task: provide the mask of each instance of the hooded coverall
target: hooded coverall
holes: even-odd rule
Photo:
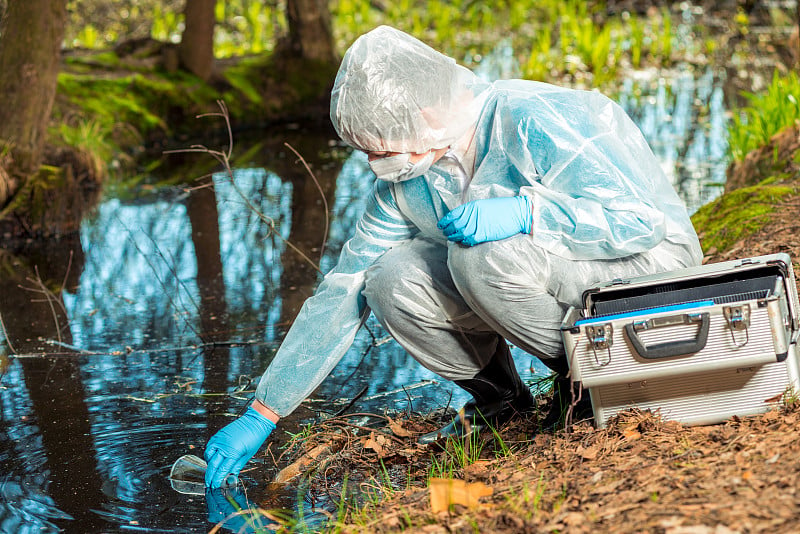
[[[470,379],[482,370],[503,338],[555,368],[565,358],[559,327],[567,306],[581,306],[581,291],[599,282],[697,265],[703,254],[685,208],[637,127],[618,105],[598,92],[573,90],[521,79],[485,83],[464,67],[403,32],[382,25],[357,39],[345,54],[331,96],[331,121],[344,142],[364,152],[423,153],[442,148],[448,151],[420,176],[397,182],[377,180],[352,238],[344,246],[336,268],[327,274],[313,296],[307,300],[256,390],[256,398],[281,417],[290,413],[323,381],[348,349],[365,314],[371,310],[390,334],[420,363],[448,380]],[[448,241],[436,225],[449,211],[469,201],[525,195],[532,204],[532,231],[470,247]]]

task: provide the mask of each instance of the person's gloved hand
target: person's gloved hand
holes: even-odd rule
[[[205,483],[207,487],[220,488],[229,474],[238,475],[242,468],[258,450],[277,425],[249,406],[247,410],[243,415],[220,430],[208,441],[204,456],[208,465],[205,476]]]
[[[484,242],[498,240],[510,237],[520,233],[530,233],[532,226],[532,198],[525,196],[516,196],[485,199],[472,201],[457,207],[452,210],[439,221],[438,226],[449,240],[471,246]]]

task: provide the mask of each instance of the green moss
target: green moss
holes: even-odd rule
[[[302,115],[306,105],[328,98],[328,91],[335,76],[338,65],[316,62],[265,54],[243,60],[225,70],[224,77],[232,87],[222,95],[234,119],[238,116],[252,118],[260,117]]]
[[[238,126],[255,125],[272,119],[319,114],[312,106],[327,100],[329,89],[338,64],[322,65],[268,53],[226,62],[219,79],[206,82],[186,72],[165,72],[151,62],[149,67],[123,62],[111,51],[68,57],[67,66],[59,75],[57,97],[52,116],[49,143],[57,147],[72,149],[87,166],[105,175],[107,164],[113,159],[129,159],[127,155],[152,142],[184,135],[195,136],[200,132],[224,127],[222,121],[197,121],[197,115],[219,112],[217,101],[225,101],[232,123]]]
[[[778,203],[787,196],[797,192],[796,187],[775,184],[776,180],[769,178],[757,185],[735,190],[725,194],[716,200],[700,208],[691,218],[700,238],[704,252],[714,249],[722,253],[741,240],[756,233],[770,221],[770,216],[776,209]]]
[[[148,83],[142,75],[137,74],[115,77],[100,77],[71,73],[60,73],[58,83],[58,92],[70,102],[72,108],[77,108],[81,115],[91,117],[106,128],[113,129],[114,125],[126,124],[142,133],[148,132],[157,127],[166,128],[163,120],[153,109],[157,103],[152,101],[165,89],[157,83]]]
[[[13,213],[33,214],[38,217],[45,213],[48,207],[45,201],[43,191],[54,190],[65,187],[65,174],[61,168],[42,164],[37,174],[26,180],[21,190],[14,196],[12,200],[0,213],[0,220]]]
[[[302,61],[290,62],[286,71],[288,84],[295,92],[296,96],[299,101],[303,101],[319,97],[333,82],[339,65],[315,61],[308,61]]]
[[[193,76],[182,73],[171,74],[153,73],[146,75],[139,73],[127,73],[103,76],[62,71],[58,80],[58,94],[59,104],[54,111],[54,122],[60,124],[59,128],[50,131],[54,143],[74,147],[74,140],[83,138],[72,129],[85,129],[87,123],[92,123],[94,132],[104,137],[95,137],[95,146],[116,147],[115,151],[124,152],[132,145],[139,144],[145,139],[155,136],[169,136],[195,126],[192,122],[183,119],[211,110],[220,95],[214,88]]]
[[[772,185],[777,184],[784,184],[791,183],[795,178],[789,173],[779,173],[765,179],[757,184],[760,186]]]
[[[65,57],[64,62],[71,72],[80,72],[85,73],[99,69],[110,70],[118,68],[121,64],[119,56],[112,51],[104,51],[85,56],[77,55]]]

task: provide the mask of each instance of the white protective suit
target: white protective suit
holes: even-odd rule
[[[600,94],[522,80],[482,82],[470,71],[407,34],[382,26],[357,39],[344,56],[332,93],[330,118],[343,141],[363,151],[424,153],[432,149],[451,148],[425,175],[395,184],[377,180],[354,236],[345,244],[338,263],[303,307],[259,385],[255,397],[282,417],[288,414],[322,382],[348,349],[369,306],[400,343],[423,364],[450,380],[474,376],[488,360],[497,334],[542,359],[563,356],[558,326],[567,305],[579,305],[582,291],[598,282],[698,264],[702,258],[698,240],[686,211],[637,127],[617,104]],[[525,194],[533,199],[533,233],[467,247],[448,242],[435,224],[451,209],[469,200]],[[389,317],[400,315],[419,323],[416,334],[404,326],[393,330]],[[395,306],[403,309],[399,315],[383,309]]]

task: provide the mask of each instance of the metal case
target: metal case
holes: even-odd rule
[[[660,411],[663,417],[691,424],[704,424],[722,421],[734,415],[744,416],[768,410],[788,388],[800,389],[800,370],[798,366],[797,339],[799,331],[797,290],[791,260],[787,254],[775,254],[610,282],[588,290],[583,294],[584,309],[569,309],[562,325],[562,334],[573,379],[589,390],[597,425],[603,427],[611,416],[630,407]]]

